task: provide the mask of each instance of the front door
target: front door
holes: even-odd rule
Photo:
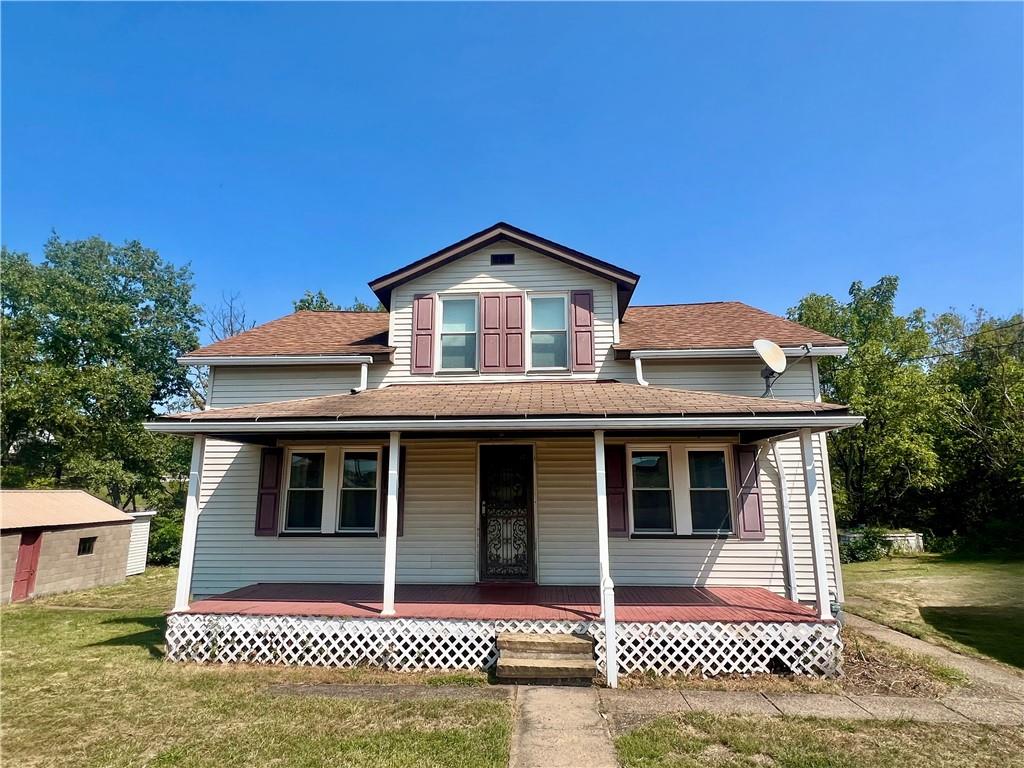
[[[534,577],[533,548],[533,462],[532,445],[481,445],[480,450],[480,493],[481,541],[480,580],[485,581],[532,581]]]
[[[41,531],[28,531],[22,533],[15,568],[11,597],[12,602],[28,598],[34,590],[37,569],[41,544]]]

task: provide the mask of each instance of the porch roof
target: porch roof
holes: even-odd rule
[[[395,601],[395,617],[466,620],[553,620],[560,621],[597,620],[600,612],[600,598],[597,586],[541,586],[530,584],[476,584],[456,585],[398,584]],[[615,589],[616,617],[618,621],[639,622],[672,621],[703,622],[819,622],[813,610],[760,587],[692,587],[622,586]],[[193,602],[187,612],[205,614],[284,615],[377,618],[382,613],[383,587],[379,584],[302,583],[260,583]]]
[[[155,431],[184,432],[230,431],[246,424],[270,431],[270,426],[337,429],[358,425],[364,429],[396,429],[423,428],[438,429],[455,421],[481,428],[518,422],[531,428],[550,426],[557,428],[600,428],[617,424],[643,426],[634,422],[661,418],[681,427],[707,425],[744,428],[752,425],[831,428],[854,425],[860,417],[850,417],[845,406],[825,403],[767,399],[718,393],[663,388],[610,381],[543,381],[504,383],[406,384],[365,391],[169,415],[148,426]]]

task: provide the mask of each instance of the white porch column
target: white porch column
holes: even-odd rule
[[[205,436],[194,435],[185,511],[178,577],[173,611],[186,611],[189,607],[199,512],[199,500],[203,461],[205,449]]]
[[[794,602],[798,601],[798,590],[796,581],[791,528],[791,515],[788,485],[784,467],[779,451],[777,442],[772,442],[771,448],[779,479],[781,504],[780,517],[780,527],[783,561],[787,593],[787,597]]]
[[[819,481],[814,461],[814,449],[811,429],[800,429],[800,440],[805,486],[805,496],[812,546],[814,573],[815,596],[818,614],[821,619],[832,619],[825,556],[824,538],[822,529]]]
[[[594,432],[597,515],[600,571],[600,591],[601,614],[605,622],[606,677],[609,687],[613,688],[617,687],[617,649],[615,617],[614,585],[610,575],[610,564],[608,530],[608,517],[604,433],[601,429]]]
[[[382,615],[395,615],[395,599],[398,521],[398,495],[400,460],[400,432],[392,431],[389,438],[386,516],[384,581],[384,591]]]

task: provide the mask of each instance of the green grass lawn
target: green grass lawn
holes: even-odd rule
[[[446,698],[393,701],[274,695],[268,687],[284,683],[349,682],[445,682],[445,675],[391,675],[383,672],[271,667],[204,667],[163,662],[163,612],[173,601],[174,569],[152,569],[122,585],[49,598],[0,610],[2,650],[2,749],[5,766],[252,766],[502,766],[507,764],[511,722],[510,706],[503,702]],[[454,675],[452,682],[471,684],[473,675]]]
[[[615,745],[624,768],[696,768],[708,766],[731,768],[776,766],[780,768],[983,768],[1007,768],[1024,765],[1024,738],[1016,729],[892,722],[843,721],[800,718],[761,718],[688,713],[673,717],[662,718],[619,737]]]
[[[895,557],[878,561],[843,565],[847,609],[853,613],[962,653],[985,656],[1024,669],[1024,561],[973,560],[930,554]]]

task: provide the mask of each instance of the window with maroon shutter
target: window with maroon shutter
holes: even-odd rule
[[[430,294],[416,296],[413,301],[413,332],[411,356],[411,373],[433,373],[434,367],[434,325],[436,296]]]
[[[626,445],[606,445],[605,452],[606,493],[608,512],[608,531],[610,537],[625,537],[629,536],[627,497],[627,478]]]
[[[281,479],[282,475],[281,468],[282,449],[275,447],[264,447],[261,456],[255,528],[255,535],[262,536],[272,536],[278,533],[278,515]]]
[[[385,445],[382,452],[381,473],[380,526],[379,535],[383,536],[386,534],[388,473],[389,459],[389,447]],[[401,445],[400,450],[398,500],[398,513],[397,536],[403,536],[404,532],[405,477],[406,473],[406,447]]]
[[[752,445],[737,445],[734,454],[735,460],[737,495],[737,518],[738,538],[748,540],[763,540],[765,536],[763,510],[757,460],[758,448]]]
[[[596,370],[595,360],[593,320],[593,292],[589,290],[571,291],[571,309],[570,313],[572,358],[572,371],[589,372]]]

